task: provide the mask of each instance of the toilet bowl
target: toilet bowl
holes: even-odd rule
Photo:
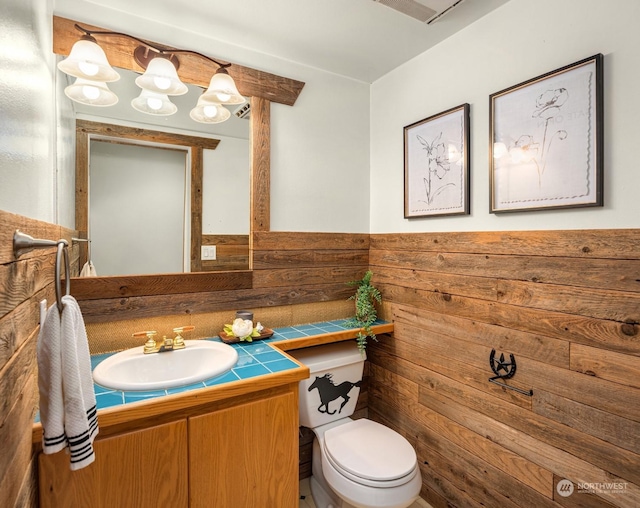
[[[409,443],[398,433],[378,423],[365,419],[353,420],[346,418],[337,422],[314,429],[316,436],[313,451],[313,478],[322,478],[324,482],[318,480],[318,485],[312,485],[312,496],[316,488],[331,489],[323,494],[333,498],[332,503],[335,508],[357,507],[362,508],[404,508],[410,505],[419,495],[421,487],[421,476],[415,452]]]
[[[299,390],[300,404],[300,424],[312,429],[315,435],[313,446],[312,473],[310,484],[313,499],[318,508],[405,508],[418,498],[421,487],[421,476],[414,449],[404,437],[387,427],[367,419],[351,419],[357,401],[364,363],[364,358],[352,342],[345,342],[293,351],[289,353],[310,368],[310,379],[301,381]]]

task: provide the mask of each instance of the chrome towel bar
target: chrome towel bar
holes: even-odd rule
[[[70,266],[68,250],[68,242],[64,239],[56,240],[35,239],[29,235],[16,230],[13,239],[13,251],[16,259],[22,255],[34,249],[57,247],[55,269],[55,287],[57,307],[61,314],[63,309],[62,296],[62,276],[61,267],[62,259],[64,256],[65,268],[66,296],[70,294]]]

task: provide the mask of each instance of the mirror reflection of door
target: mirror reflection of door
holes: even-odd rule
[[[99,276],[116,275],[168,273],[188,271],[189,256],[182,246],[190,244],[185,236],[190,229],[188,222],[190,214],[185,212],[186,203],[190,202],[187,194],[190,187],[188,182],[189,176],[188,151],[92,140],[90,150],[89,192],[89,232],[92,260]]]

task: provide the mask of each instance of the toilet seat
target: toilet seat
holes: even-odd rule
[[[360,419],[328,429],[324,434],[323,445],[325,456],[329,463],[341,474],[347,478],[362,485],[380,488],[386,488],[400,486],[410,481],[418,473],[417,459],[414,449],[404,437],[387,427],[367,419]]]

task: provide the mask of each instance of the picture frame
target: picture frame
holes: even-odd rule
[[[469,104],[465,103],[404,127],[404,217],[408,219],[413,218],[469,214],[470,192],[469,172],[470,148]]]
[[[490,138],[489,142],[490,192],[490,213],[526,211],[598,206],[603,206],[603,55],[597,54],[490,95],[489,103]]]

